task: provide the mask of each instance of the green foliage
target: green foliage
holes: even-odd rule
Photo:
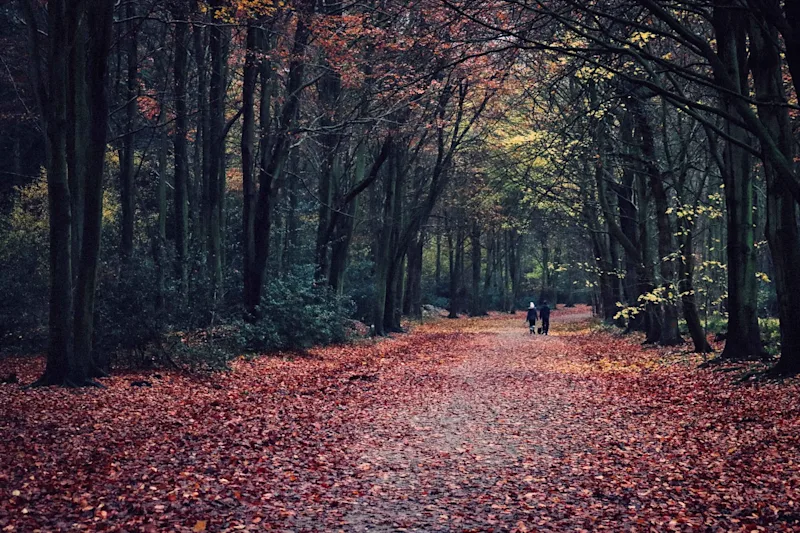
[[[776,318],[759,318],[759,326],[762,340],[765,350],[771,355],[776,355],[780,353],[781,344],[780,341],[780,331],[779,320]]]
[[[0,342],[6,352],[11,349],[29,351],[41,344],[45,334],[44,330],[47,322],[48,284],[48,237],[47,192],[45,179],[41,178],[28,186],[18,188],[15,192],[15,200],[9,212],[0,217],[0,262],[3,266],[3,274],[0,278]]]
[[[261,318],[252,323],[242,321],[238,323],[237,343],[243,351],[258,353],[280,350],[304,350],[316,345],[325,345],[344,342],[347,338],[349,318],[354,309],[354,303],[346,298],[337,297],[330,288],[311,283],[308,276],[294,274],[282,279],[273,280],[268,286],[262,299],[262,304],[259,310]]]
[[[356,260],[352,260],[348,266],[346,273],[345,292],[354,305],[353,317],[367,324],[371,323],[374,310],[375,294],[374,271],[374,264],[370,259],[363,258]]]

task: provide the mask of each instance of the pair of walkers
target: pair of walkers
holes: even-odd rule
[[[539,308],[537,309],[533,301],[531,302],[528,310],[526,320],[529,324],[529,330],[531,334],[536,334],[536,328],[537,314],[539,319],[541,319],[541,326],[538,332],[541,334],[548,335],[549,329],[550,309],[545,299],[541,303]]]

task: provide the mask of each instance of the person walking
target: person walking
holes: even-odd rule
[[[530,334],[535,334],[536,327],[537,311],[534,303],[530,302],[529,308],[527,313],[526,320],[529,325],[529,330]]]
[[[546,300],[542,300],[538,313],[540,318],[542,322],[542,334],[547,335],[549,331],[550,313],[550,309],[548,305]]]

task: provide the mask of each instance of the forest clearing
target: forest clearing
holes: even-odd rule
[[[735,373],[696,369],[699,358],[684,349],[643,348],[634,340],[598,330],[586,307],[555,311],[551,336],[529,336],[519,316],[499,314],[469,320],[440,320],[416,327],[411,333],[374,343],[316,349],[303,356],[279,356],[237,361],[230,372],[201,377],[172,372],[123,374],[104,380],[105,390],[21,390],[16,386],[0,385],[0,480],[0,530],[13,531],[89,529],[95,531],[611,531],[788,531],[800,528],[800,426],[799,383],[734,385]],[[36,376],[42,360],[25,364],[23,377]],[[136,380],[149,380],[153,387],[131,387]],[[20,366],[5,360],[0,369]]]

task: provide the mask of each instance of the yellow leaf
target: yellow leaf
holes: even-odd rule
[[[194,533],[202,532],[206,531],[207,524],[207,520],[198,520],[195,524],[192,530]]]

